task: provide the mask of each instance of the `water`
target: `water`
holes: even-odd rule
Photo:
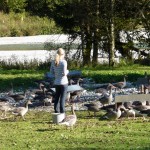
[[[17,61],[22,62],[26,61],[29,62],[32,60],[36,59],[38,61],[43,62],[52,57],[54,52],[53,50],[53,52],[51,51],[52,52],[45,50],[26,50],[18,51],[20,50],[14,51],[15,50],[11,51],[0,51],[0,60],[3,61],[19,62]]]
[[[47,43],[52,42],[56,44],[58,43],[60,44],[69,42],[68,41],[68,35],[58,34],[54,35],[40,35],[36,36],[18,37],[4,37],[0,38],[0,61],[5,61],[18,62],[19,61],[23,62],[25,61],[30,62],[30,61],[35,59],[38,61],[43,62],[47,60],[48,59],[53,59],[55,55],[56,50],[52,50],[50,51],[45,49],[44,45]],[[69,57],[71,57],[71,55],[69,52]],[[75,42],[77,42],[76,40]]]

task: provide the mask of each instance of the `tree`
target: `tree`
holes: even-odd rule
[[[7,4],[9,11],[10,12],[21,13],[25,11],[26,1],[27,0],[12,0],[14,1],[10,0],[7,0]]]
[[[24,6],[32,15],[37,15],[41,17],[46,16],[54,19],[57,25],[61,27],[63,32],[67,34],[71,35],[72,41],[78,37],[82,38],[81,39],[81,44],[79,47],[80,53],[83,59],[83,65],[96,64],[98,63],[98,57],[100,50],[104,50],[105,52],[109,54],[109,65],[112,66],[114,62],[114,53],[117,48],[122,54],[128,58],[130,58],[130,48],[127,48],[128,45],[130,45],[134,43],[132,34],[127,36],[126,41],[130,44],[125,44],[121,39],[120,32],[124,31],[128,34],[130,30],[134,34],[138,34],[134,29],[144,28],[149,32],[149,0],[121,0],[123,1],[117,0],[57,0],[19,0],[11,1],[7,0],[7,1],[3,0],[3,2],[10,10],[14,10],[16,12],[23,10]],[[141,41],[143,40],[141,36],[138,40]],[[126,48],[122,47],[124,44]],[[134,48],[134,45],[131,47]]]

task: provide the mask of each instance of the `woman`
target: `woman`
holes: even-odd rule
[[[65,51],[61,48],[59,48],[56,55],[55,60],[51,62],[50,72],[54,75],[55,78],[54,83],[56,91],[55,99],[54,104],[54,109],[55,113],[65,113],[65,103],[67,91],[68,85],[68,80],[67,75],[69,72],[67,69],[67,61],[64,59],[65,55]]]

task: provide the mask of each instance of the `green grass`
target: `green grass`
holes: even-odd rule
[[[1,69],[0,74],[0,81],[1,85],[0,87],[0,91],[7,91],[11,89],[12,87],[11,88],[11,83],[13,83],[14,89],[23,88],[25,89],[31,87],[35,86],[35,85],[34,81],[39,79],[43,79],[44,75],[44,72],[46,71],[26,70],[4,70],[2,71]]]
[[[97,83],[111,83],[121,81],[123,80],[123,76],[126,74],[128,77],[127,76],[127,81],[132,82],[136,82],[139,77],[144,77],[144,73],[147,72],[148,76],[150,75],[150,67],[146,66],[137,66],[133,65],[135,66],[118,67],[114,68],[104,67],[86,68],[79,68],[75,70],[81,70],[82,72],[83,77],[93,78],[96,82]],[[9,90],[11,87],[11,83],[13,83],[15,89],[16,88],[27,88],[33,86],[35,86],[34,81],[40,79],[44,79],[44,74],[50,70],[46,69],[48,70],[15,70],[11,69],[13,70],[0,70],[0,84],[1,82],[0,91],[2,91]]]
[[[13,121],[12,118],[5,120],[0,120],[0,150],[21,150],[19,149],[28,150],[51,150],[68,149],[79,150],[83,149],[88,150],[92,149],[103,150],[118,150],[122,149],[127,150],[150,150],[150,140],[149,136],[150,134],[149,121],[143,121],[141,117],[135,120],[129,120],[126,118],[122,120],[114,121],[105,121],[99,118],[104,114],[103,110],[98,113],[96,118],[91,117],[87,117],[88,113],[85,111],[76,111],[77,116],[78,120],[73,130],[68,129],[67,130],[65,126],[61,126],[53,124],[52,121],[51,113],[42,111],[29,111],[26,116],[26,121],[21,120]],[[34,80],[41,79],[43,78],[44,73],[49,70],[36,71],[38,70],[0,70],[0,76],[1,90],[11,89],[10,84],[12,82],[16,88],[20,86],[27,88],[33,84]],[[139,77],[144,76],[144,72],[147,71],[148,75],[150,74],[149,67],[135,67],[131,69],[130,67],[123,67],[125,68],[107,69],[98,68],[94,69],[82,69],[83,76],[92,77],[96,77],[97,81],[101,82],[101,81],[105,82],[112,81],[111,78],[112,76],[116,81],[122,80],[124,74],[126,73],[131,80],[132,74],[135,81]],[[71,114],[68,111],[67,114]]]
[[[149,136],[150,134],[149,121],[144,122],[140,117],[135,120],[129,120],[126,118],[120,119],[116,121],[106,121],[100,119],[101,115],[105,113],[101,111],[98,112],[96,118],[93,118],[93,114],[89,117],[86,116],[88,115],[87,111],[76,111],[78,119],[76,124],[72,130],[68,129],[64,126],[56,125],[52,123],[51,113],[42,111],[39,112],[35,111],[29,111],[26,116],[26,122],[19,119],[16,121],[12,121],[12,119],[4,120],[0,120],[0,130],[1,130],[0,134],[1,140],[0,139],[1,150],[18,150],[22,149],[27,150],[29,149],[40,150],[50,149],[55,150],[61,149],[65,149],[71,150],[69,149],[77,150],[86,149],[109,150],[107,149],[114,150],[118,150],[122,149],[129,150],[135,149],[146,150],[150,149],[150,142]],[[67,114],[71,114],[68,111]]]

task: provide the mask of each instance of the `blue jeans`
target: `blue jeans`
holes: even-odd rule
[[[65,103],[67,92],[68,84],[64,84],[66,85],[55,85],[56,93],[54,103],[54,109],[55,113],[65,113]]]

